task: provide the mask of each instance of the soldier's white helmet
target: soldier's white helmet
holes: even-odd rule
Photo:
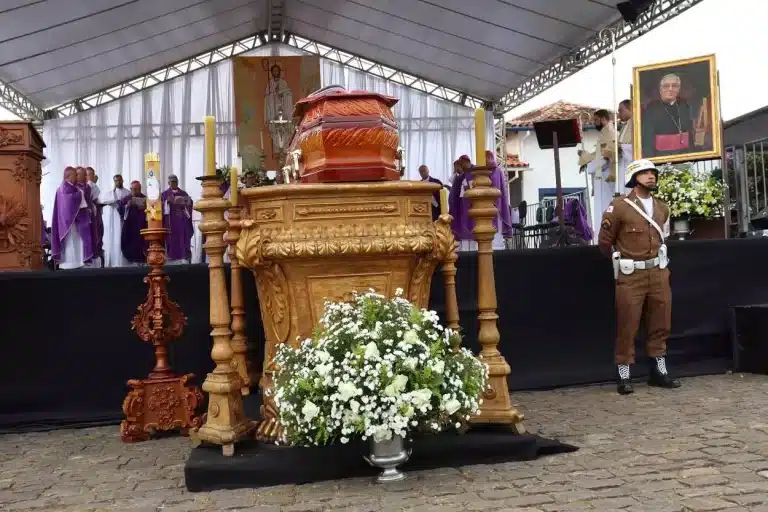
[[[635,178],[638,173],[649,170],[654,171],[658,180],[658,170],[652,161],[645,159],[642,159],[631,162],[627,167],[626,176],[628,180],[626,184],[625,183],[626,188],[634,188],[637,184]]]

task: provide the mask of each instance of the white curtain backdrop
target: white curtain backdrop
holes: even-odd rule
[[[56,189],[61,182],[63,169],[69,165],[91,166],[96,170],[102,190],[110,188],[113,175],[122,173],[126,186],[134,179],[144,183],[144,153],[159,153],[163,175],[177,174],[180,186],[195,200],[200,197],[201,186],[195,178],[203,174],[203,117],[210,114],[216,118],[216,157],[218,165],[236,165],[237,153],[231,59],[213,65],[113,102],[69,117],[47,121],[43,125],[47,162],[41,188],[44,217],[49,224]],[[472,110],[321,58],[321,84],[326,85],[341,85],[350,90],[359,89],[384,93],[399,98],[394,113],[400,128],[401,146],[405,149],[406,179],[418,179],[418,165],[427,164],[433,177],[446,181],[452,171],[452,162],[464,153],[474,159],[474,114]],[[194,213],[193,263],[200,260],[199,212]],[[493,147],[493,122],[487,126],[487,147]],[[296,55],[296,50],[285,46],[277,48],[278,55]],[[262,49],[250,55],[270,53]]]

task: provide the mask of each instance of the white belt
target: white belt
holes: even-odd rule
[[[650,269],[658,267],[661,259],[657,257],[652,259],[641,261],[634,261],[633,264],[635,269],[640,270]]]

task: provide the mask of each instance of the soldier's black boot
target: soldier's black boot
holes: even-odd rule
[[[630,371],[630,365],[617,365],[617,392],[622,395],[632,394],[634,390],[631,382]]]
[[[662,356],[649,358],[649,372],[648,385],[650,386],[670,389],[679,388],[681,385],[679,381],[670,377],[667,371],[665,358]]]

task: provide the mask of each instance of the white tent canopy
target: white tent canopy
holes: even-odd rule
[[[280,31],[300,35],[479,98],[498,99],[562,55],[596,34],[598,30],[619,18],[615,0],[367,0],[1,0],[0,5],[0,79],[44,109],[85,96],[225,44],[270,29],[278,20]]]

